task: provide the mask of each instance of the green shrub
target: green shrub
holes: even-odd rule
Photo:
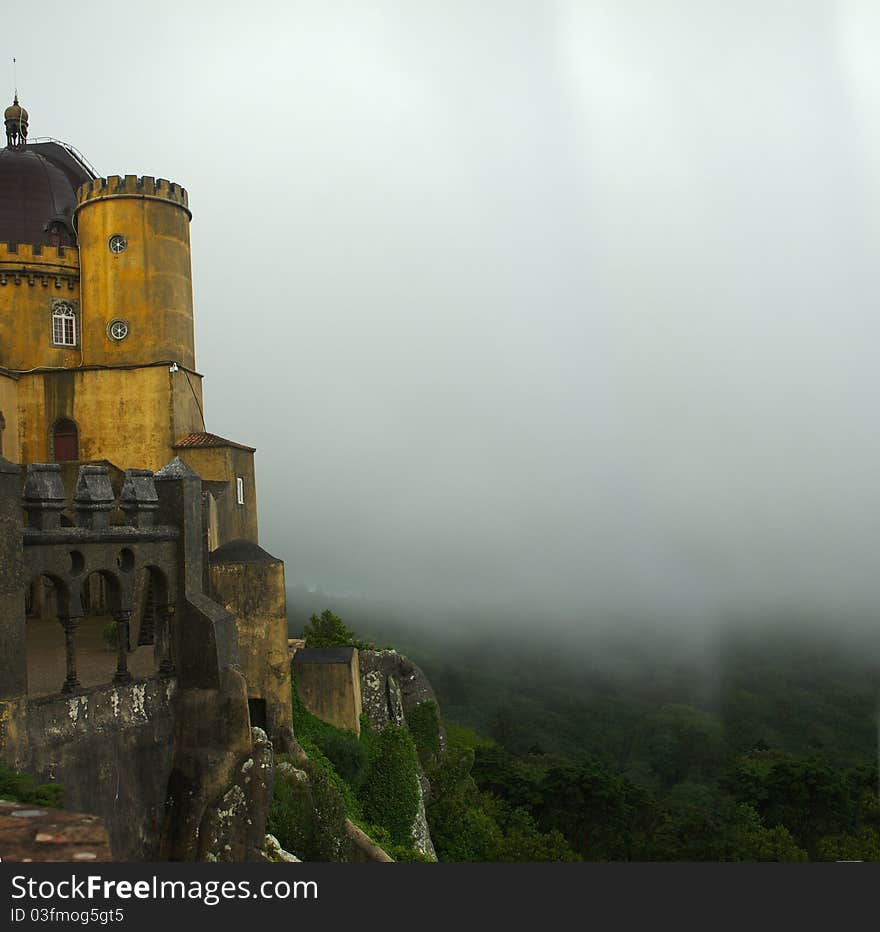
[[[267,831],[276,837],[284,849],[307,861],[343,861],[347,845],[345,802],[326,772],[311,760],[297,765],[309,778],[305,781],[281,767],[276,773],[272,802],[267,819]]]
[[[370,649],[372,645],[356,639],[354,632],[347,628],[344,621],[326,608],[320,615],[312,614],[303,629],[303,636],[306,648],[326,648],[351,646],[361,649]]]
[[[419,759],[426,769],[435,762],[440,752],[440,721],[438,708],[436,703],[432,701],[425,701],[418,704],[407,716],[407,723],[417,751]]]
[[[16,772],[8,770],[0,766],[0,799],[51,808],[63,808],[63,787],[58,784],[38,784],[29,776]]]
[[[292,684],[293,722],[294,732],[298,741],[312,763],[324,772],[344,801],[349,818],[356,820],[362,817],[360,803],[352,788],[338,772],[332,760],[325,753],[322,746],[341,746],[343,742],[357,742],[357,738],[353,733],[340,730],[322,721],[308,712],[298,694],[295,679]]]
[[[381,848],[395,861],[402,861],[436,863],[435,859],[421,853],[410,845],[400,845],[394,843],[387,829],[379,825],[361,820],[353,820],[364,833],[377,845]]]
[[[355,734],[348,731],[330,730],[322,730],[315,735],[314,742],[333,766],[336,773],[350,788],[356,791],[363,784],[368,768],[367,753]]]
[[[369,768],[360,795],[364,816],[387,830],[394,844],[412,845],[411,831],[417,813],[420,794],[417,757],[414,743],[409,733],[403,726],[387,725],[379,734],[368,730],[362,730],[362,738],[368,750]]]

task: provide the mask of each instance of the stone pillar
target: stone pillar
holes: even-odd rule
[[[131,682],[132,678],[127,666],[127,655],[129,651],[129,626],[131,611],[118,610],[111,613],[117,625],[117,641],[118,651],[117,670],[113,678],[114,684],[125,684]]]
[[[78,680],[76,668],[75,635],[80,619],[74,615],[67,615],[59,614],[59,621],[64,629],[66,658],[66,678],[60,692],[68,694],[79,691],[82,687]]]
[[[180,584],[185,591],[204,592],[207,561],[204,527],[202,485],[201,479],[196,472],[177,457],[157,472],[154,477],[158,503],[157,516],[160,524],[180,528],[178,562]]]

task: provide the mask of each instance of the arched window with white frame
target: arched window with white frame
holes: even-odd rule
[[[60,346],[77,346],[77,317],[75,308],[69,302],[58,302],[53,306],[52,321],[52,335],[53,345]]]

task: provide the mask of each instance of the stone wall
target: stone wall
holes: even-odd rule
[[[102,687],[78,695],[31,700],[27,706],[28,757],[21,768],[41,782],[58,782],[63,785],[65,808],[96,814],[104,819],[115,859],[130,861],[157,860],[168,782],[172,767],[176,681],[165,679]]]
[[[240,671],[236,618],[206,594],[207,560],[201,478],[178,459],[154,476],[146,470],[127,469],[121,493],[113,489],[107,465],[90,464],[80,467],[74,498],[75,527],[60,524],[67,500],[58,464],[30,464],[22,500],[19,469],[0,458],[0,760],[7,766],[64,786],[65,806],[104,818],[116,860],[255,860],[265,832],[266,801],[271,791],[271,745],[261,732],[262,748],[255,748],[250,724],[246,683]],[[55,588],[59,630],[63,632],[66,676],[54,695],[28,697],[25,595],[31,580],[49,578]],[[117,661],[112,683],[86,689],[77,677],[77,630],[84,613],[85,582],[91,573],[101,574],[117,634]],[[149,572],[154,593],[156,677],[135,677],[127,664],[132,651],[129,625],[139,576]],[[113,510],[124,512],[124,526],[108,523]],[[29,516],[22,529],[22,506]]]
[[[252,542],[244,540],[236,540],[225,544],[210,554],[210,575],[213,598],[236,618],[240,669],[245,678],[252,711],[252,723],[264,728],[277,748],[285,751],[292,738],[291,676],[288,651],[286,595],[283,563]]]
[[[360,734],[361,696],[358,649],[350,648],[317,648],[297,650],[293,657],[292,668],[299,696],[308,711],[322,720],[342,729]]]

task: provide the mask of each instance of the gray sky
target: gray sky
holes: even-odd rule
[[[18,59],[18,84],[35,136],[57,136],[79,147],[103,174],[138,172],[178,179],[191,193],[198,367],[204,372],[209,430],[256,446],[263,546],[286,559],[288,580],[367,595],[555,607],[576,612],[707,619],[727,610],[796,607],[837,614],[880,606],[876,544],[880,505],[880,436],[877,429],[878,265],[880,194],[880,7],[870,2],[722,0],[305,2],[47,3],[6,12],[3,48]]]

